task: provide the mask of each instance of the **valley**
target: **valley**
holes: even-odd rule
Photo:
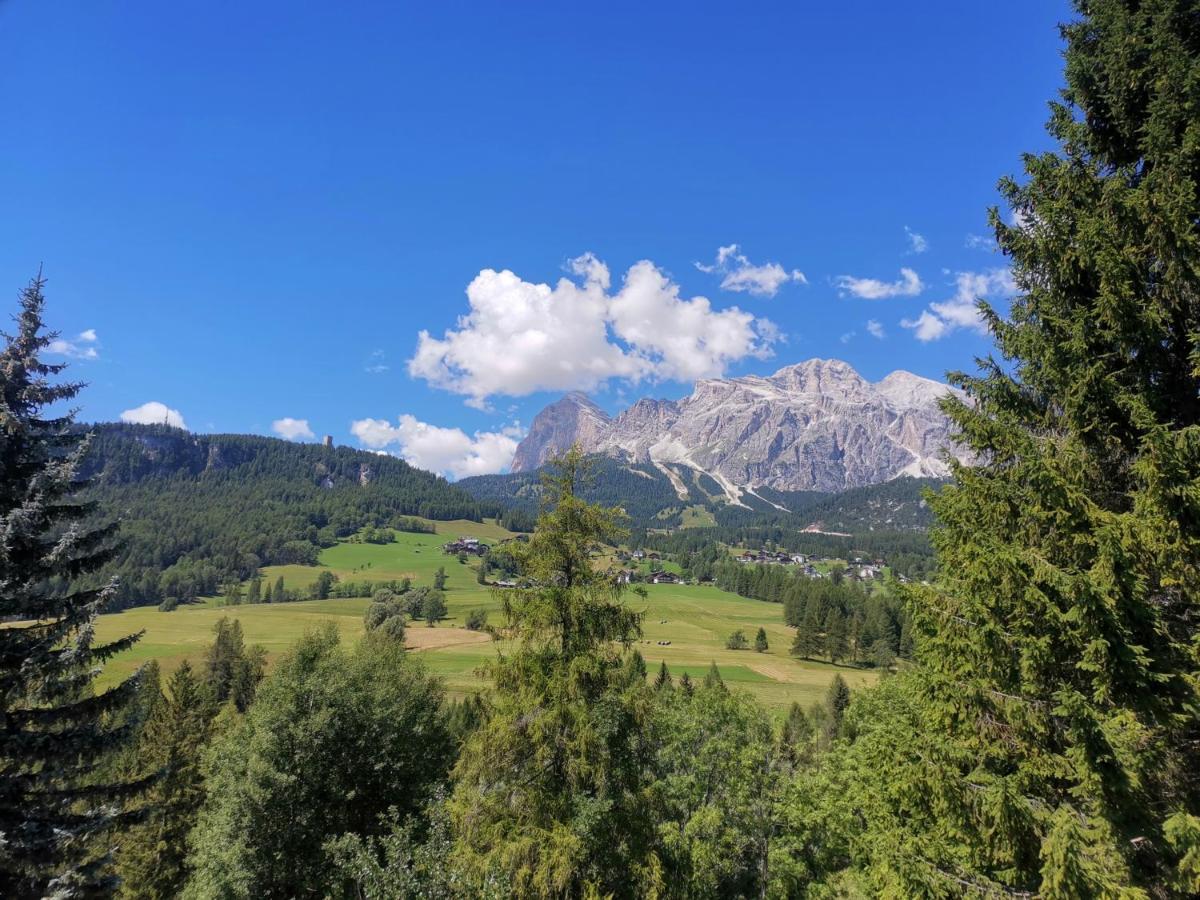
[[[742,597],[711,585],[644,584],[645,598],[629,590],[624,599],[631,608],[644,611],[642,640],[634,645],[644,657],[651,678],[664,660],[676,679],[685,672],[700,680],[715,661],[725,681],[751,694],[778,717],[796,701],[807,707],[822,698],[835,673],[853,687],[871,683],[878,677],[872,670],[800,659],[789,655],[794,631],[783,622],[783,605]],[[417,585],[432,584],[437,569],[445,568],[447,617],[431,629],[418,621],[409,623],[405,642],[444,683],[451,696],[463,697],[486,688],[487,681],[477,670],[509,646],[462,626],[469,611],[486,610],[491,624],[503,621],[497,590],[478,584],[475,564],[462,564],[440,549],[449,538],[469,536],[491,541],[515,536],[492,520],[479,523],[459,520],[430,522],[437,534],[395,533],[395,544],[341,543],[322,551],[318,566],[271,566],[261,570],[265,584],[282,576],[289,590],[304,591],[324,570],[345,582],[411,580]],[[240,621],[247,645],[258,644],[268,651],[268,664],[293,645],[306,630],[331,621],[348,642],[363,635],[363,615],[370,601],[367,597],[252,604],[226,605],[222,598],[210,597],[161,613],[156,606],[141,606],[98,617],[97,636],[103,640],[145,629],[143,640],[108,664],[97,683],[102,687],[117,683],[150,658],[157,660],[165,675],[174,671],[185,659],[200,665],[216,622],[223,616]],[[765,653],[725,648],[726,638],[739,628],[751,637],[762,626],[771,645]]]

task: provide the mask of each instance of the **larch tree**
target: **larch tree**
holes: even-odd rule
[[[951,376],[967,397],[944,405],[978,466],[954,466],[954,484],[933,498],[940,575],[933,585],[910,591],[917,671],[892,679],[876,718],[857,716],[857,747],[830,762],[829,818],[813,839],[837,844],[837,821],[851,829],[828,882],[853,876],[867,893],[912,896],[1146,897],[1200,892],[1200,641],[1200,5],[1193,0],[1078,0],[1078,19],[1064,27],[1066,85],[1047,126],[1059,150],[1025,157],[1026,178],[1000,183],[1013,218],[991,212],[997,243],[1009,260],[1016,293],[1007,315],[980,303],[980,314],[996,340],[997,356],[980,361],[979,374]]]
[[[139,634],[105,643],[95,641],[94,620],[113,594],[114,586],[85,580],[112,557],[117,524],[96,524],[93,504],[78,499],[80,466],[88,444],[70,411],[58,412],[80,392],[81,384],[55,381],[65,366],[42,361],[56,335],[44,330],[41,276],[23,290],[15,329],[0,352],[0,619],[19,623],[0,630],[0,895],[10,897],[43,896],[74,897],[106,892],[114,887],[103,844],[104,835],[120,823],[122,800],[138,786],[98,777],[98,763],[121,747],[137,723],[120,713],[137,694],[137,674],[98,696],[91,687],[99,665],[135,642]]]
[[[594,569],[590,556],[594,544],[620,534],[617,512],[584,502],[577,494],[587,466],[577,447],[558,459],[544,481],[546,504],[533,535],[521,552],[522,570],[532,587],[504,591],[501,599],[517,647],[494,662],[489,718],[465,741],[455,771],[450,806],[457,836],[456,856],[476,878],[493,872],[511,884],[516,895],[528,897],[597,896],[631,897],[654,893],[661,869],[652,850],[653,826],[645,814],[646,781],[653,752],[646,730],[653,696],[643,674],[633,679],[620,651],[640,635],[640,615],[621,602],[621,586]]]

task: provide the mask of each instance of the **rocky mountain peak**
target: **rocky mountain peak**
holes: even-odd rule
[[[834,359],[814,359],[783,367],[772,375],[697,381],[691,395],[678,401],[642,399],[612,418],[582,394],[570,394],[543,409],[519,447],[511,468],[515,472],[532,470],[576,441],[587,452],[604,454],[634,462],[689,468],[710,476],[736,504],[744,492],[763,485],[783,490],[838,490],[886,481],[901,475],[946,475],[943,451],[955,453],[948,421],[938,407],[938,399],[951,390],[947,385],[901,370],[874,384],[866,380],[846,362]]]

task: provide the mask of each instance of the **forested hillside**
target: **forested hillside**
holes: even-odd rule
[[[438,477],[394,458],[341,447],[326,447],[248,435],[198,435],[165,426],[96,424],[82,473],[92,480],[85,496],[98,502],[105,516],[121,518],[121,544],[117,556],[93,578],[121,577],[115,607],[158,602],[170,596],[184,600],[217,592],[226,580],[247,578],[263,565],[294,563],[314,564],[319,550],[365,526],[399,525],[397,517],[420,516],[435,519],[481,519],[481,505],[472,497]]]
[[[883,483],[836,493],[813,491],[779,491],[763,487],[742,495],[741,506],[731,504],[720,486],[711,477],[680,466],[668,466],[688,493],[683,499],[667,476],[652,465],[628,464],[603,456],[590,456],[590,476],[583,492],[588,501],[622,508],[635,525],[656,528],[680,527],[685,508],[706,510],[717,524],[724,526],[782,525],[791,528],[818,527],[822,530],[855,533],[875,531],[925,531],[932,523],[932,515],[923,496],[928,489],[936,489],[942,482],[936,479],[899,478]],[[456,484],[481,502],[529,513],[536,512],[541,494],[540,471],[466,478]]]

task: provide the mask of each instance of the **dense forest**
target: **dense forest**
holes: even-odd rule
[[[98,505],[99,516],[120,519],[122,540],[116,556],[92,578],[120,577],[113,604],[116,608],[219,594],[228,582],[251,578],[261,566],[290,563],[315,564],[319,550],[364,528],[384,527],[413,530],[412,517],[480,520],[482,512],[478,501],[440,478],[395,458],[342,447],[327,447],[248,435],[197,435],[165,426],[99,424],[86,429],[91,435],[80,473],[90,484],[83,496]]]
[[[599,455],[592,462],[592,471],[582,493],[590,502],[621,508],[636,527],[666,529],[681,526],[684,507],[696,506],[709,511],[718,525],[732,529],[774,525],[794,529],[816,524],[823,530],[856,534],[874,531],[926,531],[932,523],[932,515],[924,494],[935,489],[942,483],[934,479],[897,478],[892,481],[832,494],[814,491],[790,492],[764,488],[755,489],[761,497],[744,494],[741,507],[730,504],[722,489],[710,476],[679,466],[672,467],[690,494],[682,500],[668,478],[651,465],[626,463]],[[476,477],[462,479],[457,485],[483,503],[536,514],[541,496],[540,471]]]

